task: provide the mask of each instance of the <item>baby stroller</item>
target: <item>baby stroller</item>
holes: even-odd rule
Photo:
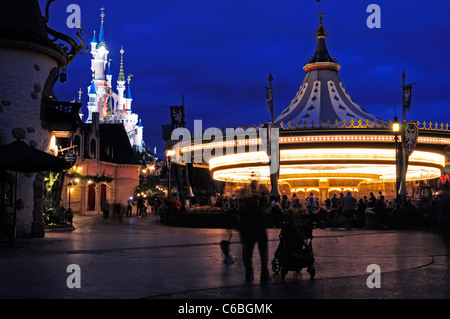
[[[284,279],[288,271],[294,271],[299,272],[304,268],[306,268],[312,280],[315,276],[314,257],[312,246],[312,222],[304,215],[291,214],[287,222],[283,226],[279,236],[280,242],[276,251],[274,259],[272,261],[272,270],[276,273],[281,272],[281,278]]]

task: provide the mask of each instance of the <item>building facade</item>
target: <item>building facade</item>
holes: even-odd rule
[[[53,30],[47,26],[49,16],[43,16],[37,0],[0,1],[0,125],[0,145],[5,145],[13,142],[17,138],[22,140],[32,147],[45,152],[50,152],[50,143],[54,128],[54,111],[51,97],[54,86],[58,79],[65,81],[65,69],[68,64],[79,52],[84,46],[80,36],[81,29],[77,35],[81,44],[78,44],[68,36]],[[18,237],[44,237],[43,208],[42,201],[45,172],[18,173],[17,200],[21,204],[17,206],[16,232]],[[0,219],[7,219],[8,209],[15,205],[11,201],[5,202],[5,196],[1,198]],[[7,196],[12,193],[3,180],[0,186],[3,195]],[[21,133],[13,136],[13,131]],[[49,34],[54,37],[53,41],[49,38]]]
[[[63,187],[63,206],[83,215],[96,214],[101,214],[101,209],[106,200],[110,204],[119,203],[125,205],[130,197],[132,197],[139,183],[139,172],[142,166],[137,158],[135,150],[131,147],[124,125],[120,123],[99,123],[99,113],[93,112],[92,117],[92,122],[81,124],[78,130],[74,133],[72,138],[76,160],[75,164],[68,174]]]

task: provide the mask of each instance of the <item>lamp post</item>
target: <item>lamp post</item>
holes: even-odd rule
[[[69,182],[68,185],[68,211],[70,211],[71,210],[70,205],[71,200],[71,196],[72,182]]]
[[[394,132],[395,152],[396,173],[395,175],[396,177],[395,188],[396,208],[400,207],[399,206],[399,195],[398,195],[400,183],[399,178],[399,171],[400,173],[399,164],[399,157],[398,144],[399,146],[398,139],[398,135],[400,131],[401,127],[401,126],[398,120],[397,116],[395,116],[394,119],[392,126],[393,132]]]
[[[171,190],[171,157],[175,154],[174,150],[167,150],[166,154],[168,170],[168,197],[170,200]]]
[[[68,212],[71,212],[71,206],[70,208],[71,200],[71,193],[73,189],[73,186],[78,185],[76,184],[80,181],[79,180],[77,177],[75,180],[71,181],[68,182],[68,193],[69,191],[68,198]]]

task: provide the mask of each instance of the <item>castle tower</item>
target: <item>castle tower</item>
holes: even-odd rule
[[[104,122],[104,116],[107,116],[107,101],[109,96],[108,93],[110,91],[111,81],[111,77],[110,66],[108,60],[108,56],[109,52],[106,45],[104,34],[104,29],[103,27],[105,14],[104,13],[104,8],[101,8],[101,23],[98,41],[97,41],[95,32],[90,44],[91,44],[91,52],[92,56],[91,63],[91,70],[93,73],[92,85],[88,87],[89,97],[88,109],[89,113],[88,118],[86,122],[92,122],[92,112],[98,112],[100,122]],[[96,95],[94,100],[94,91]]]
[[[141,122],[141,120],[139,120],[139,122],[136,126],[136,135],[134,136],[132,145],[139,148],[140,147],[142,146],[143,142],[143,126]]]
[[[97,90],[100,83],[105,81],[105,68],[108,61],[108,56],[109,52],[106,45],[105,40],[103,28],[104,19],[105,15],[102,7],[101,20],[101,25],[99,35],[99,41],[100,42],[96,43],[95,32],[94,37],[91,42],[91,55],[92,53],[91,67],[92,73],[93,71],[95,75],[96,86]]]

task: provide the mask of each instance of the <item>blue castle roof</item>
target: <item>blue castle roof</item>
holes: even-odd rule
[[[92,81],[89,91],[88,95],[89,94],[97,94],[94,83],[94,81]]]

